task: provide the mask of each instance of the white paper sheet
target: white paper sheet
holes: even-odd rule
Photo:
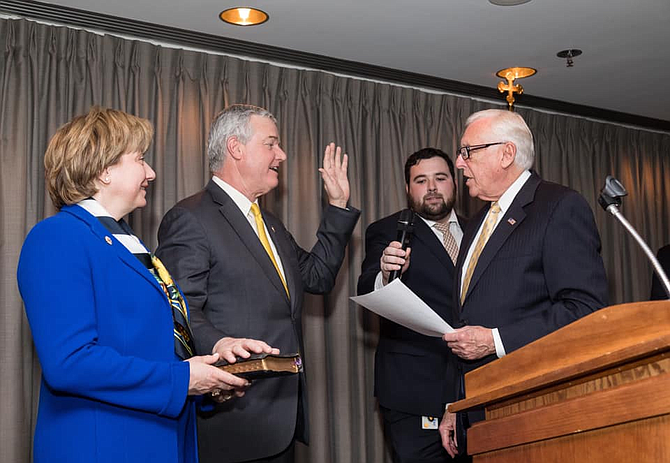
[[[452,327],[417,296],[398,278],[380,289],[364,295],[351,297],[353,301],[379,315],[401,325],[427,336],[440,337],[445,333],[454,331]]]

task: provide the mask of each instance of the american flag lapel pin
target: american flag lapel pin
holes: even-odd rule
[[[516,222],[517,221],[513,218],[508,218],[508,220],[507,220],[510,225],[514,225]]]

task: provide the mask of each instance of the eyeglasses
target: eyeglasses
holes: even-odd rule
[[[490,143],[471,146],[466,146],[462,147],[457,150],[456,154],[461,156],[463,160],[467,160],[470,156],[472,151],[486,148],[491,146],[504,144],[508,142],[493,142],[495,143]]]

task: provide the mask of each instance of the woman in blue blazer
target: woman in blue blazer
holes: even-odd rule
[[[193,356],[187,309],[180,292],[165,269],[125,224],[122,217],[146,203],[146,189],[156,174],[143,158],[154,132],[150,122],[122,112],[94,107],[87,115],[77,117],[59,129],[50,142],[44,159],[48,192],[60,213],[37,224],[26,238],[18,265],[18,281],[43,373],[34,443],[34,462],[132,462],[189,463],[197,461],[194,396],[213,392],[221,398],[242,393],[248,382],[213,367],[219,355]],[[251,341],[253,350],[270,353],[271,349],[265,343]]]

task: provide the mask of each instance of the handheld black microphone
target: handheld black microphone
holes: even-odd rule
[[[414,219],[414,212],[408,208],[401,211],[397,224],[397,236],[396,241],[400,242],[403,250],[406,250],[409,245],[413,233]],[[389,275],[389,283],[401,275],[401,270],[397,270],[391,271]]]
[[[627,195],[628,193],[624,186],[615,178],[611,176],[607,176],[605,183],[598,200],[600,205],[608,212],[615,216],[638,243],[645,253],[652,264],[669,298],[670,298],[670,282],[662,267],[647,244],[621,213],[618,208],[622,203],[621,198]]]

